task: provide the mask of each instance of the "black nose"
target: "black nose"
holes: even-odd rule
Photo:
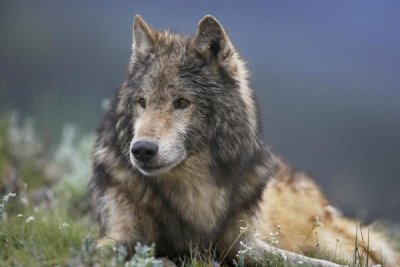
[[[144,162],[149,160],[154,157],[157,153],[158,152],[158,148],[157,144],[154,143],[149,141],[136,141],[133,145],[131,149],[132,154],[136,160]]]

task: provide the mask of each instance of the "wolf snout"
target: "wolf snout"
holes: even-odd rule
[[[131,150],[131,152],[134,158],[139,161],[144,162],[151,160],[157,153],[158,151],[158,146],[156,143],[149,141],[143,140],[139,140],[141,141],[137,141],[132,145]]]

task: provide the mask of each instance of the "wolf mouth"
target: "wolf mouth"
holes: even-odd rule
[[[137,167],[143,174],[148,175],[154,175],[161,174],[167,172],[172,168],[174,167],[174,164],[167,164],[153,165],[139,164],[141,165],[137,165]]]
[[[169,165],[169,164],[153,165],[148,165],[142,164],[144,165],[139,165],[138,167],[143,170],[146,171],[153,171],[158,170],[163,168],[167,168]]]
[[[179,157],[174,159],[173,161],[169,161],[161,163],[162,164],[150,163],[151,162],[146,163],[142,163],[137,161],[131,157],[131,161],[132,165],[136,167],[142,174],[150,176],[159,175],[164,174],[170,171],[180,165],[185,161],[186,157],[186,153],[182,153]]]

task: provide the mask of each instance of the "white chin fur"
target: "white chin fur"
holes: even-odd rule
[[[163,174],[168,172],[168,171],[172,169],[172,167],[168,166],[163,167],[159,169],[148,171],[144,170],[137,166],[135,166],[141,173],[147,176],[154,176]]]

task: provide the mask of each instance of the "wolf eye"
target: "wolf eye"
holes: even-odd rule
[[[144,109],[146,108],[146,102],[145,98],[141,97],[139,98],[138,98],[137,102],[138,102],[140,106]]]
[[[187,100],[183,98],[179,98],[174,101],[174,108],[177,109],[183,109],[187,108],[190,104],[190,101]]]

